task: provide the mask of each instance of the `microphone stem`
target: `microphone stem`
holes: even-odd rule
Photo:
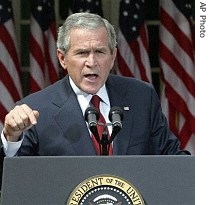
[[[108,138],[108,133],[105,129],[102,134],[101,144],[102,146],[102,151],[101,155],[103,155],[107,156],[109,152],[109,148],[108,143],[109,145]]]

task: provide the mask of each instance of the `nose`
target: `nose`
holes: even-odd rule
[[[94,54],[90,53],[85,62],[85,66],[90,67],[91,68],[96,66],[97,64],[97,62]]]

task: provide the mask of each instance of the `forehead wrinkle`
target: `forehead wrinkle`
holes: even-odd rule
[[[71,38],[69,39],[73,41],[71,41],[71,46],[73,42],[75,45],[79,45],[80,41],[80,39],[84,46],[89,46],[88,44],[94,43],[95,44],[100,46],[102,43],[102,46],[107,46],[108,44],[108,37],[105,32],[102,31],[103,28],[99,28],[99,29],[90,30],[84,29],[74,29],[70,32]],[[97,33],[97,35],[93,35],[96,33]],[[85,40],[85,43],[82,41]],[[72,35],[73,33],[73,37]],[[79,35],[79,39],[78,37]],[[104,44],[106,45],[103,45]]]

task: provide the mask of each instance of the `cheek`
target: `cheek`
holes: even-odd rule
[[[68,67],[67,70],[68,74],[72,77],[70,78],[76,79],[80,77],[80,70],[78,69],[76,69],[72,67]]]
[[[75,76],[80,74],[83,68],[83,63],[82,65],[81,61],[76,61],[72,60],[68,62],[67,66],[67,70],[70,75],[74,75]]]
[[[114,63],[115,62],[110,59],[108,60],[104,63],[104,67],[107,69],[105,69],[108,74],[112,68],[114,64]]]

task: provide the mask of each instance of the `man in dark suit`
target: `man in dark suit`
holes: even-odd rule
[[[92,96],[97,95],[100,97],[100,110],[108,124],[109,121],[108,114],[111,107],[116,106],[120,107],[123,111],[124,116],[122,128],[113,141],[112,146],[114,155],[164,155],[189,154],[189,152],[180,149],[179,140],[172,133],[169,129],[166,119],[162,112],[159,99],[152,85],[136,79],[117,76],[110,73],[115,61],[117,51],[116,46],[116,35],[113,27],[109,22],[97,15],[85,13],[77,13],[69,16],[61,27],[59,28],[57,46],[57,54],[60,64],[68,73],[68,75],[54,84],[36,93],[30,95],[18,102],[16,107],[7,114],[1,136],[2,146],[2,153],[8,156],[21,155],[63,155],[67,156],[82,155],[96,155],[96,153],[92,139],[93,137],[84,119],[85,110],[91,105]],[[111,135],[112,127],[109,127],[108,131]]]

